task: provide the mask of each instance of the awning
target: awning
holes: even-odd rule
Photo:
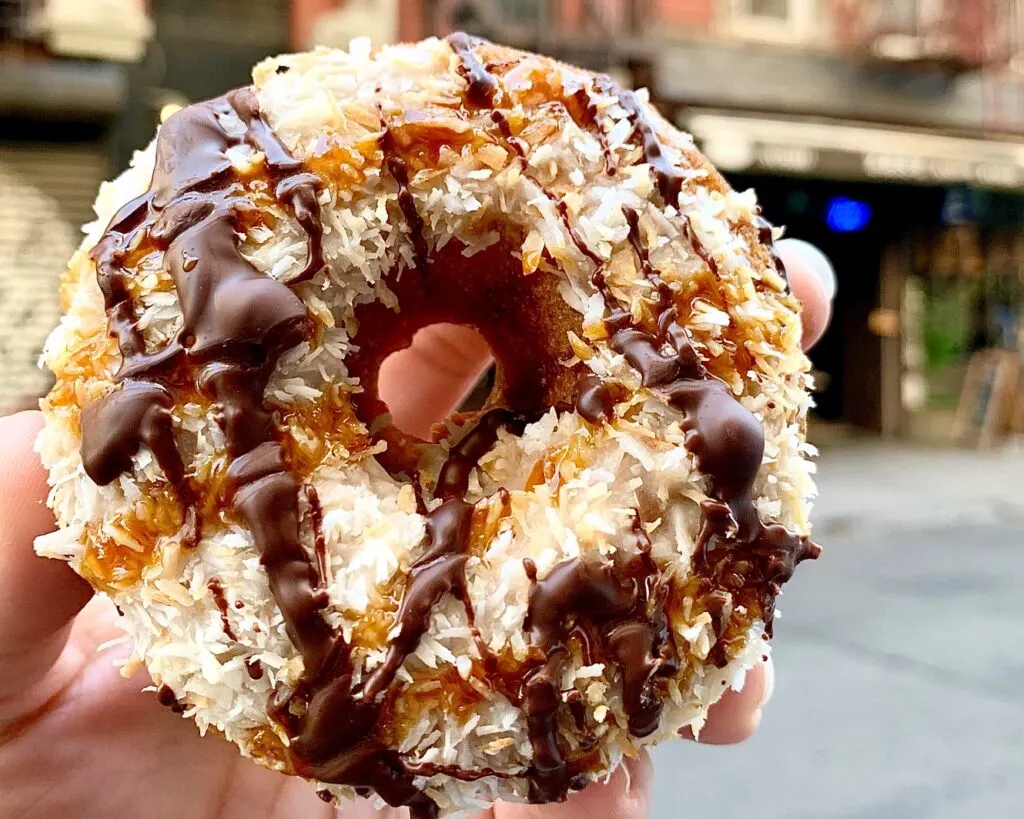
[[[829,178],[935,184],[968,183],[984,187],[1024,189],[1024,141],[992,140],[945,135],[929,132],[876,126],[868,124],[793,118],[773,118],[690,108],[681,112],[676,123],[693,134],[711,161],[724,171],[800,175]]]

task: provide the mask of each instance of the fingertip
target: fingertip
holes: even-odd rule
[[[380,398],[387,406],[394,423],[399,429],[428,441],[433,426],[451,414],[473,388],[491,363],[491,352],[483,338],[471,328],[452,324],[439,324],[426,327],[415,334],[411,346],[388,357],[380,367],[377,387]]]
[[[774,674],[769,659],[748,671],[741,691],[728,690],[716,704],[710,709],[707,720],[697,739],[701,744],[720,745],[736,744],[747,740],[756,732],[762,717],[762,709],[772,694],[774,683]],[[694,739],[692,733],[687,733],[687,738]]]
[[[54,519],[46,504],[47,485],[46,474],[33,447],[44,420],[39,412],[25,412],[0,418],[0,653],[4,654],[32,648],[35,643],[58,632],[82,608],[92,595],[90,587],[62,561],[39,558],[33,551],[33,539],[54,529]]]
[[[805,350],[811,348],[823,335],[830,319],[835,288],[835,275],[831,264],[821,251],[808,243],[793,239],[777,241],[776,247],[785,264],[792,292],[804,307],[801,316],[803,325],[802,344]]]

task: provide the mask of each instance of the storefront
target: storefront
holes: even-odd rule
[[[788,226],[789,234],[815,243],[829,255],[837,270],[838,294],[832,326],[813,354],[818,384],[816,419],[829,425],[879,434],[934,442],[976,438],[990,410],[990,398],[975,392],[993,390],[995,370],[978,376],[977,352],[992,350],[1019,352],[1024,291],[1024,196],[1024,143],[806,118],[771,118],[691,108],[680,115],[680,124],[693,132],[708,155],[738,186],[757,188],[769,219]],[[1010,375],[1000,378],[993,430],[1008,425],[1015,410]]]

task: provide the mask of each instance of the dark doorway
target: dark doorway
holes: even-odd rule
[[[839,284],[831,326],[810,355],[818,377],[815,415],[822,420],[838,421],[879,432],[883,430],[883,339],[869,327],[869,316],[882,304],[881,269],[886,247],[914,233],[919,226],[938,223],[946,189],[906,185],[845,182],[732,174],[729,181],[739,189],[755,187],[766,217],[775,224],[786,226],[788,236],[814,243],[832,260]],[[846,200],[854,213],[834,210]],[[868,212],[866,224],[858,226]]]

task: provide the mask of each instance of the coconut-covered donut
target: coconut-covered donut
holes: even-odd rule
[[[658,116],[641,93],[545,58],[456,35],[372,51],[367,45],[271,58],[255,68],[254,85],[178,111],[124,174],[101,189],[93,222],[62,283],[63,316],[44,357],[56,375],[38,448],[49,471],[58,530],[36,541],[39,554],[63,559],[116,603],[134,651],[129,666],[145,663],[160,700],[266,766],[311,780],[325,800],[372,794],[425,818],[506,799],[552,802],[609,771],[644,745],[700,728],[711,705],[769,651],[775,597],[800,561],[817,555],[806,521],[813,487],[804,430],[809,397],[798,310],[752,192],[735,193],[683,135]],[[471,326],[485,338],[496,359],[495,385],[483,409],[451,418],[428,443],[391,426],[376,385],[379,364],[423,327],[440,321]]]

